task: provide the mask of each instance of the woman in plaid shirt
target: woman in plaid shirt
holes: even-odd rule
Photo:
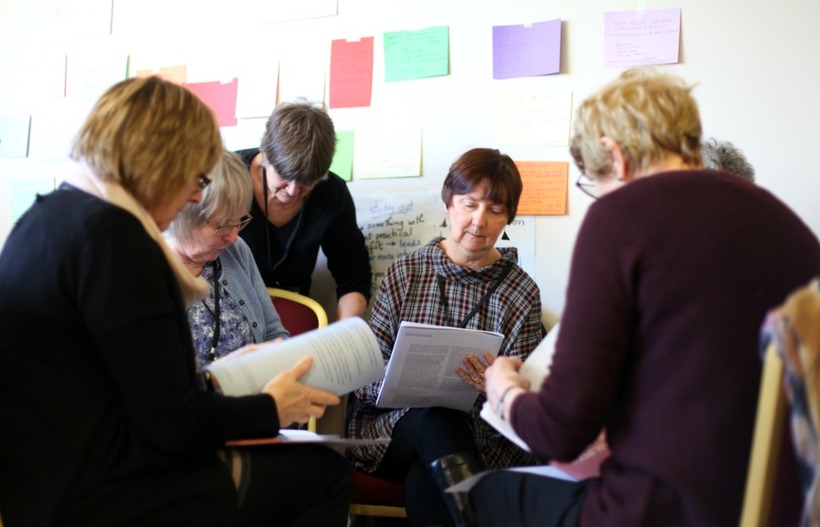
[[[512,159],[495,149],[477,148],[465,153],[452,165],[443,185],[442,198],[450,218],[451,229],[448,238],[438,238],[392,264],[381,283],[370,322],[378,340],[386,364],[389,360],[399,325],[403,321],[495,331],[505,335],[499,355],[525,359],[542,339],[540,290],[531,277],[517,265],[516,248],[496,248],[495,243],[505,227],[515,218],[522,187],[520,175]],[[381,381],[356,391],[357,405],[349,424],[349,436],[356,438],[392,438],[389,445],[380,444],[353,448],[351,453],[357,468],[391,479],[405,482],[407,517],[413,525],[447,524],[447,508],[453,506],[439,490],[434,480],[439,459],[452,454],[475,470],[532,464],[533,458],[500,435],[478,416],[485,399],[483,372],[493,358],[470,356],[456,372],[479,395],[470,413],[444,408],[385,409],[375,407]]]

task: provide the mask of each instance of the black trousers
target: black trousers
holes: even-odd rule
[[[59,512],[44,511],[39,522],[19,520],[12,513],[3,521],[9,525],[51,525],[65,527],[173,527],[192,525],[199,527],[240,527],[264,526],[313,527],[318,526],[343,527],[347,525],[352,473],[349,463],[337,451],[318,445],[274,445],[225,450],[229,455],[222,461],[215,454],[192,457],[189,462],[161,470],[154,469],[126,478],[114,479],[91,492],[84,489]]]
[[[468,415],[460,411],[437,407],[411,409],[400,419],[393,430],[392,439],[384,457],[375,474],[382,477],[405,482],[405,506],[410,524],[414,526],[447,525],[446,512],[441,501],[440,492],[427,475],[426,467],[435,460],[447,455],[459,452],[471,452],[480,457],[474,438]]]
[[[469,505],[465,513],[467,524],[476,527],[577,527],[580,510],[586,495],[588,487],[588,482],[571,482],[539,475],[509,471],[495,471],[483,477],[469,492]]]
[[[316,526],[343,527],[347,525],[351,488],[352,471],[348,461],[336,451],[320,445],[278,445],[265,447],[251,447],[244,449],[250,460],[249,467],[243,465],[242,485],[239,490],[239,523],[240,527],[267,526],[312,527]]]

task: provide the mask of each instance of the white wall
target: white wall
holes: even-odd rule
[[[102,38],[63,39],[52,23],[56,0],[0,0],[0,114],[33,113],[32,138],[38,126],[58,126],[75,130],[88,101],[70,102],[79,111],[53,112],[54,57],[66,52],[117,53],[156,57],[167,64],[189,63],[189,82],[200,68],[220,66],[226,69],[250,59],[260,68],[276,67],[277,59],[301,49],[312,50],[314,59],[304,62],[305,74],[328,68],[330,40],[375,36],[374,75],[372,107],[331,111],[338,130],[351,129],[377,115],[419,120],[424,128],[421,178],[351,182],[353,193],[438,189],[450,163],[463,151],[474,146],[494,146],[521,160],[570,160],[565,147],[508,147],[498,144],[496,100],[501,90],[525,88],[573,92],[574,105],[621,70],[603,68],[603,11],[679,7],[682,11],[681,64],[660,67],[699,85],[694,92],[700,104],[705,134],[731,140],[741,147],[758,170],[758,183],[774,192],[800,215],[816,233],[820,232],[820,188],[814,157],[820,137],[816,127],[820,119],[820,62],[814,57],[820,46],[820,3],[816,0],[747,1],[707,0],[679,0],[676,4],[620,0],[414,0],[338,0],[338,16],[258,26],[253,13],[237,8],[251,1],[113,0],[113,35]],[[552,20],[562,18],[562,67],[559,75],[493,81],[491,26]],[[590,200],[570,185],[568,216],[536,218],[536,268],[532,271],[540,287],[545,308],[554,316],[561,313],[573,241]],[[441,25],[450,27],[450,76],[384,84],[380,41],[383,32],[426,28]],[[12,180],[48,175],[59,163],[37,157],[33,141],[31,158],[22,159],[0,158],[0,189],[7,197]],[[0,201],[0,240],[10,230],[8,198]],[[239,149],[241,141],[226,133],[227,146]],[[573,183],[578,174],[571,166],[569,179]]]

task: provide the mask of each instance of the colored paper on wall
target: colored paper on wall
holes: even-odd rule
[[[336,131],[336,146],[334,155],[330,170],[346,181],[350,182],[352,178],[353,162],[354,135],[354,131]]]
[[[414,31],[404,31],[384,33],[383,41],[384,45],[385,75],[385,81],[390,82],[449,75],[449,26],[440,26]]]
[[[510,25],[493,27],[493,78],[498,79],[533,76],[560,73],[561,37],[561,19],[550,20],[529,25]]]
[[[568,187],[568,162],[519,161],[515,163],[521,174],[523,185],[523,190],[518,209],[518,215],[567,215]]]
[[[157,69],[151,69],[147,68],[137,70],[135,76],[139,78],[156,75],[166,80],[179,84],[185,84],[187,77],[187,65],[177,65],[175,66],[171,66],[161,67]]]
[[[357,41],[333,40],[331,47],[330,82],[329,90],[330,108],[365,107],[370,106],[371,101],[374,37],[366,37]]]
[[[552,146],[568,146],[572,106],[572,92],[560,92],[552,93],[541,90],[517,90],[500,93],[499,110],[499,143],[506,145]]]
[[[236,107],[238,84],[238,79],[234,79],[227,83],[222,83],[218,81],[184,84],[214,111],[218,120],[219,126],[233,126],[237,124],[236,115]]]
[[[420,177],[421,163],[421,130],[419,126],[386,125],[366,126],[357,130],[354,152],[354,174],[356,179],[375,179],[405,177]]]
[[[681,8],[676,8],[633,11],[604,12],[604,23],[605,67],[626,67],[646,65],[671,64],[679,63],[679,53]]]
[[[29,115],[0,115],[0,157],[26,157],[28,153],[31,118]]]

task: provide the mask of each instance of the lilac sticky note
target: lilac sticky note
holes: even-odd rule
[[[561,19],[535,23],[528,27],[523,25],[493,26],[493,78],[498,79],[541,75],[558,73],[560,69],[561,31]]]
[[[605,67],[623,67],[679,63],[680,24],[681,12],[680,8],[639,11],[604,12]]]

